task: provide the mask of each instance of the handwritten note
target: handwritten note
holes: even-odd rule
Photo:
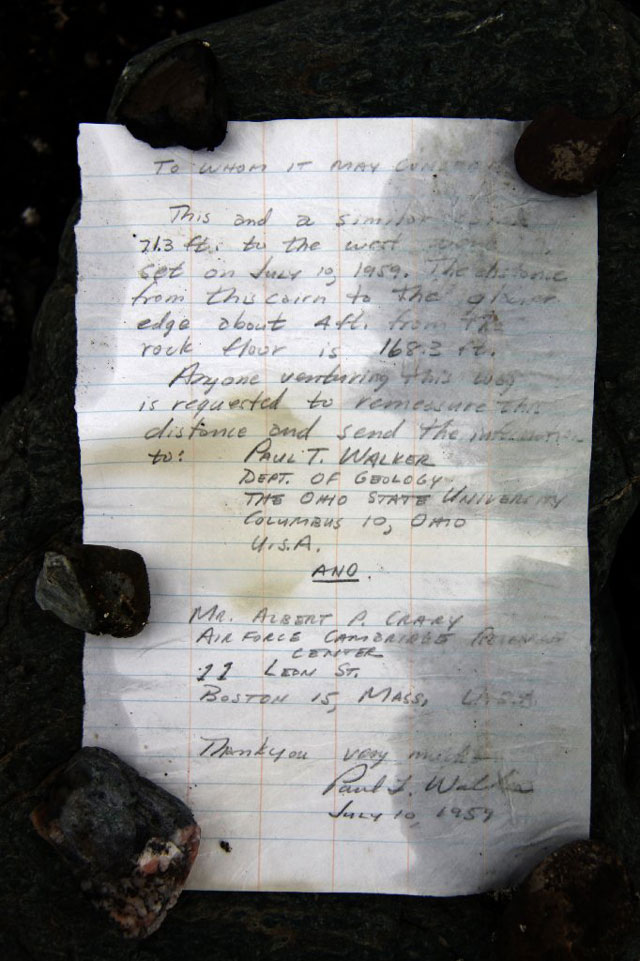
[[[235,123],[215,153],[150,148],[116,126],[83,125],[80,136],[83,200],[77,235],[79,257],[77,410],[82,452],[85,541],[138,549],[148,562],[152,592],[151,622],[136,639],[87,637],[85,743],[109,748],[191,805],[203,830],[203,846],[190,882],[194,888],[385,892],[439,895],[466,894],[515,883],[546,852],[588,832],[590,771],[589,626],[586,518],[595,341],[596,199],[561,200],[536,192],[518,179],[510,158],[523,125],[505,121],[396,118]]]

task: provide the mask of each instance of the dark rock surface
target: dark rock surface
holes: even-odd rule
[[[191,812],[183,802],[139,774],[109,750],[86,747],[78,751],[65,767],[55,772],[46,786],[45,796],[31,814],[31,820],[39,834],[48,841],[78,880],[82,890],[96,907],[107,912],[126,937],[146,937],[159,928],[168,910],[174,906],[184,886],[198,851],[201,832]]]
[[[109,634],[115,637],[129,637],[138,634],[147,623],[150,609],[150,596],[148,576],[144,559],[136,551],[115,548],[107,545],[75,544],[58,551],[45,551],[43,566],[36,581],[35,598],[42,610],[51,612],[66,624],[92,634]]]
[[[493,935],[505,906],[491,896],[456,899],[274,894],[186,893],[158,932],[141,945],[121,941],[82,899],[72,878],[38,838],[28,820],[41,780],[79,748],[82,705],[81,632],[52,622],[33,602],[34,583],[45,551],[81,539],[81,506],[73,391],[75,370],[73,233],[68,228],[62,241],[60,271],[39,315],[27,387],[0,416],[0,680],[0,796],[3,809],[0,946],[7,960],[172,961],[181,954],[192,959],[289,958],[428,959],[432,961],[488,961],[496,955]],[[256,14],[199,31],[219,59],[229,93],[231,119],[351,115],[419,115],[529,119],[549,103],[562,103],[579,116],[610,115],[640,87],[640,22],[616,0],[530,0],[497,6],[493,0],[287,0]],[[637,505],[640,476],[640,279],[636,267],[640,222],[640,133],[636,125],[627,155],[599,195],[599,331],[590,504],[593,624],[593,834],[622,856],[636,885],[640,887],[640,753],[634,652],[620,628],[607,580],[620,535]],[[115,106],[154,57],[177,42],[173,39],[136,59],[115,93]],[[620,945],[620,961],[638,957],[638,945]]]
[[[23,4],[0,4],[0,141],[3,145],[2,168],[12,187],[2,196],[3,214],[0,223],[0,404],[22,391],[26,374],[29,342],[37,310],[55,274],[59,239],[67,217],[80,188],[76,157],[77,123],[103,121],[117,78],[129,58],[165,38],[268,5],[277,0],[180,0],[167,3],[147,0],[31,0]]]
[[[614,961],[619,955],[620,947],[638,924],[637,900],[629,878],[619,858],[600,842],[576,841],[562,847],[544,859],[522,883],[502,918],[496,942],[500,961],[538,961],[542,958],[558,961]]]

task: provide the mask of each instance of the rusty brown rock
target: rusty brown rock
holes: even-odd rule
[[[226,134],[228,112],[226,92],[218,63],[208,42],[197,39],[187,41],[162,53],[142,72],[118,106],[116,119],[125,125],[133,136],[155,147],[179,145],[194,150],[212,150],[222,142]]]
[[[621,116],[585,119],[577,117],[564,107],[556,105],[547,108],[537,115],[527,127],[517,143],[514,154],[515,166],[521,178],[538,190],[561,196],[580,196],[591,192],[604,182],[624,154],[631,135],[631,125],[628,118]]]

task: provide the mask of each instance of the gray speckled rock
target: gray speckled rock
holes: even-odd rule
[[[6,957],[53,961],[72,956],[78,961],[168,961],[183,953],[191,959],[261,957],[349,958],[489,961],[494,955],[493,932],[503,907],[493,898],[434,899],[348,896],[208,894],[186,893],[142,955],[98,926],[61,867],[58,873],[29,826],[30,795],[52,766],[63,762],[79,745],[82,702],[80,633],[61,624],[52,639],[51,620],[34,604],[33,589],[43,552],[80,539],[81,505],[73,394],[75,369],[73,236],[69,228],[64,238],[59,276],[44,305],[36,329],[30,377],[26,391],[7,408],[0,420],[0,622],[4,626],[0,646],[0,786],[4,807],[0,912],[8,928]],[[580,116],[610,114],[640,86],[640,25],[616,0],[530,0],[499,6],[490,0],[288,0],[261,12],[197,31],[217,55],[229,90],[231,118],[257,120],[281,117],[396,115],[488,116],[528,120],[548,103],[562,103]],[[593,757],[593,833],[622,855],[637,885],[640,881],[640,831],[637,726],[622,661],[615,617],[605,585],[618,537],[637,504],[640,475],[640,281],[636,267],[640,222],[640,142],[636,131],[624,160],[599,196],[599,330],[590,503],[590,532],[594,620]],[[133,60],[115,93],[113,110],[158,53],[180,42],[174,38]],[[633,956],[621,945],[621,959]]]

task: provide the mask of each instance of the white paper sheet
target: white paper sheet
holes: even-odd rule
[[[466,894],[515,883],[546,851],[588,833],[590,788],[589,620],[586,521],[594,356],[597,261],[595,198],[559,200],[529,189],[514,173],[511,154],[524,125],[505,121],[396,118],[232,123],[224,144],[212,153],[150,148],[117,126],[84,125],[80,136],[83,200],[77,235],[79,257],[77,406],[82,455],[85,541],[134,548],[146,557],[152,590],[151,622],[137,638],[87,637],[85,743],[109,748],[191,805],[203,830],[202,848],[190,881],[191,888],[385,892],[437,895]]]

